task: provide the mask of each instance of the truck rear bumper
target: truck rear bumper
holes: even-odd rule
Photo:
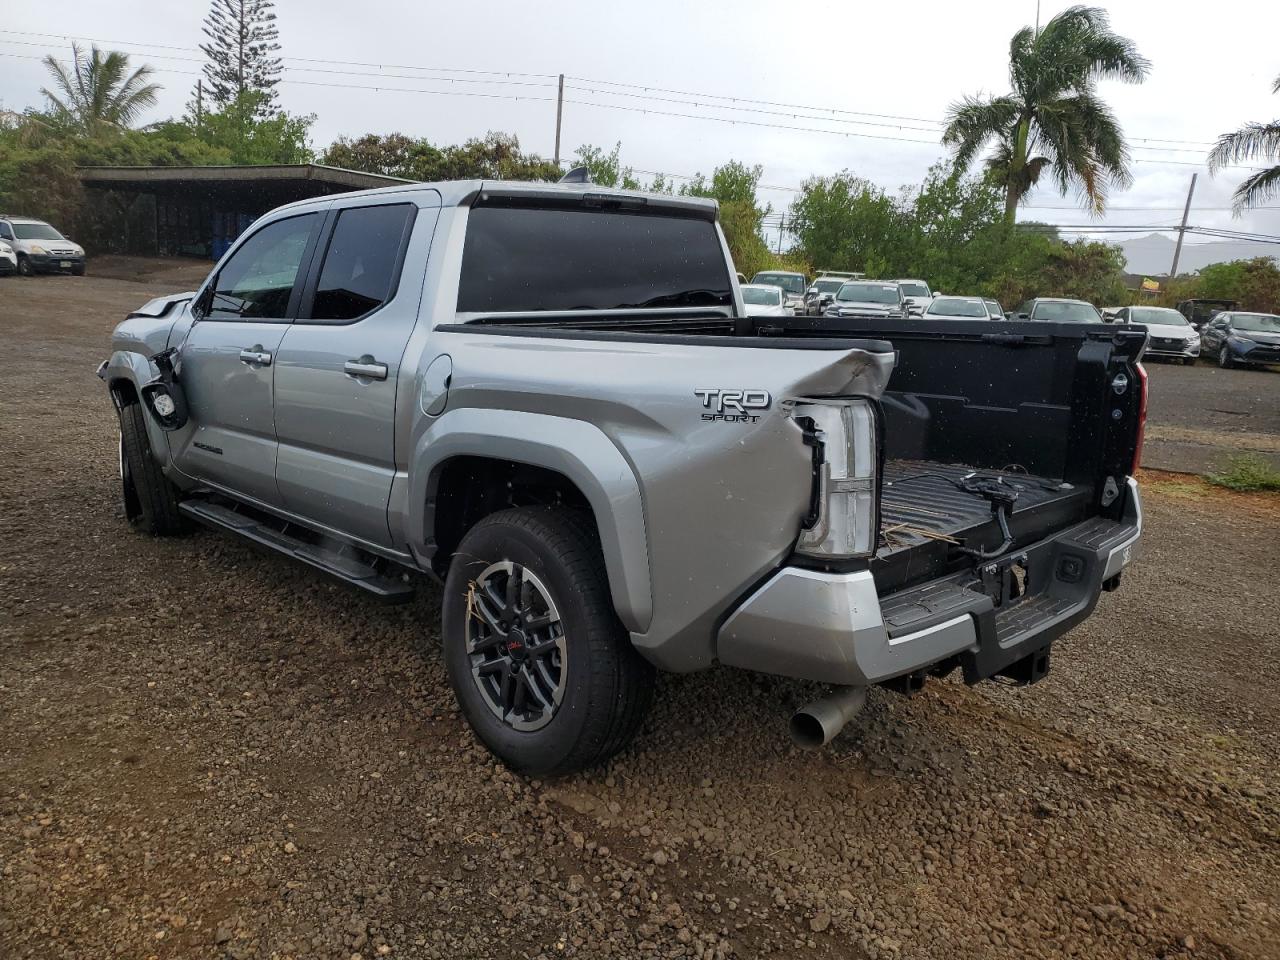
[[[1034,664],[1047,664],[1048,645],[1091,613],[1101,592],[1131,561],[1143,527],[1137,482],[1129,478],[1123,519],[1119,522],[1094,518],[972,570],[879,598],[871,571],[836,573],[785,566],[741,603],[718,632],[718,655],[721,663],[767,673],[835,684],[860,686],[879,683],[942,665],[963,667],[966,683],[1002,674],[1037,680],[1043,668],[1026,671]]]

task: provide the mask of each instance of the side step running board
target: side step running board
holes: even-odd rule
[[[182,513],[207,526],[236,533],[254,542],[305,563],[344,582],[368,592],[387,603],[408,603],[414,596],[413,585],[393,576],[382,573],[353,550],[339,551],[311,543],[263,520],[210,501],[193,499],[183,501],[178,505]]]

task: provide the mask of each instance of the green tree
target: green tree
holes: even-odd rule
[[[43,61],[51,76],[56,92],[43,87],[41,92],[48,99],[52,123],[63,130],[91,137],[130,127],[145,109],[154,106],[160,85],[150,82],[152,71],[146,64],[130,72],[128,56],[116,51],[103,53],[95,44],[86,56],[74,42],[72,46],[73,60],[69,66],[47,55]]]
[[[1280,119],[1267,123],[1250,123],[1238,130],[1221,136],[1209,156],[1209,166],[1212,173],[1225,165],[1257,159],[1264,159],[1274,164],[1252,174],[1239,185],[1234,194],[1234,203],[1237,215],[1244,209],[1261,204],[1280,191]],[[1272,86],[1273,93],[1280,93],[1280,75]]]
[[[903,214],[894,200],[876,186],[846,170],[832,177],[810,178],[802,183],[801,191],[790,207],[788,220],[799,254],[818,269],[850,270],[863,271],[873,276],[890,270],[897,257],[895,247],[902,239]]]
[[[410,138],[398,133],[387,135],[368,134],[357,139],[339,138],[320,156],[320,163],[425,182],[457,179],[507,179],[541,181],[559,180],[560,171],[554,163],[535,154],[524,154],[515,135],[491,131],[483,138],[474,138],[461,145],[436,147],[427,140]]]
[[[1013,223],[1018,204],[1047,171],[1062,195],[1077,187],[1095,214],[1103,212],[1109,187],[1129,184],[1128,150],[1115,115],[1095,91],[1098,79],[1108,78],[1140,83],[1150,67],[1131,41],[1112,32],[1105,10],[1075,5],[1052,18],[1038,34],[1027,26],[1013,36],[1010,47],[1011,93],[991,98],[967,97],[950,107],[942,143],[954,147],[956,167],[965,170],[989,143],[995,148],[985,162],[990,176],[1005,190],[1005,221]]]
[[[387,135],[368,134],[355,139],[340,137],[321,155],[320,162],[328,165],[366,172],[409,179],[419,179],[412,175],[416,162],[424,150],[438,152],[423,141],[410,138],[398,132]]]
[[[199,45],[207,59],[203,72],[210,100],[217,107],[230,108],[250,93],[262,94],[255,101],[259,117],[264,118],[275,113],[277,85],[282,71],[281,60],[274,55],[280,49],[273,0],[213,0],[202,30],[208,40]]]
[[[271,164],[294,164],[310,162],[314,156],[309,144],[310,129],[315,121],[315,115],[295,116],[282,111],[263,111],[268,94],[251,90],[237,95],[221,110],[157,126],[171,139],[178,140],[185,138],[201,142],[207,147],[224,152],[229,163],[240,165]]]
[[[1052,296],[1082,299],[1098,305],[1115,303],[1125,296],[1123,277],[1125,262],[1124,255],[1118,247],[1098,241],[1081,240],[1071,243],[1055,243],[1051,246],[1047,260],[1038,272],[1037,296]]]
[[[1263,312],[1275,312],[1280,310],[1280,269],[1275,258],[1259,257],[1248,260],[1214,264],[1204,267],[1196,278],[1194,296],[1213,299],[1229,299],[1239,301],[1241,309]]]
[[[586,166],[592,182],[606,187],[636,190],[642,189],[641,183],[635,176],[631,167],[624,167],[620,160],[621,145],[619,141],[610,152],[605,152],[603,148],[586,143],[578,148],[571,163],[571,167]]]

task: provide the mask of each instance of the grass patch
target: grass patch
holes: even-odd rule
[[[1220,472],[1209,474],[1206,478],[1210,483],[1240,492],[1280,491],[1280,472],[1267,461],[1254,454],[1243,454],[1229,457],[1226,466]]]

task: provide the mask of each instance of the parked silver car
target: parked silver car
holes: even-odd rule
[[[837,292],[832,302],[823,313],[825,317],[905,317],[907,313],[907,304],[897,281],[880,281],[858,280],[844,283]]]
[[[786,305],[798,314],[804,310],[804,297],[807,285],[807,279],[804,274],[790,271],[762,271],[755,274],[750,282],[754,285],[763,284],[777,286],[783,290],[786,298]]]
[[[792,316],[796,312],[787,306],[785,293],[780,287],[763,284],[745,284],[740,286],[746,316]]]
[[[1201,354],[1201,338],[1199,333],[1181,313],[1174,309],[1148,306],[1127,306],[1116,310],[1110,322],[1140,324],[1148,330],[1149,338],[1145,356],[1178,360],[1185,364],[1194,364]]]
[[[40,273],[69,273],[79,276],[85,273],[86,258],[84,248],[68,239],[48,222],[32,218],[7,215],[0,215],[0,240],[10,246],[16,256],[17,272],[27,277]]]
[[[992,317],[987,301],[978,297],[938,296],[932,300],[922,315],[927,318],[972,319],[991,319]]]

